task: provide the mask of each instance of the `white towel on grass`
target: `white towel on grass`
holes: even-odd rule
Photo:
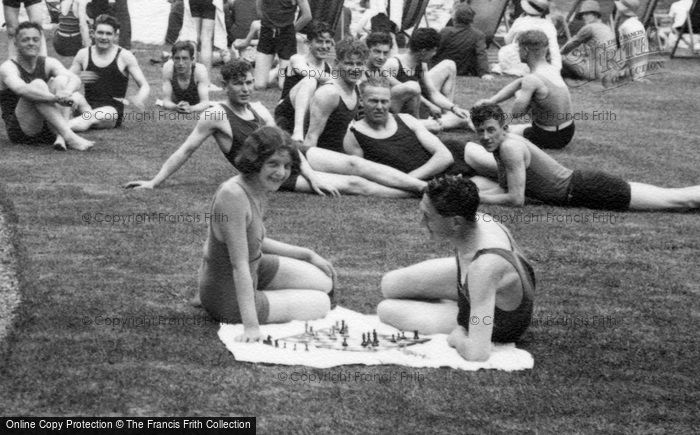
[[[392,364],[413,367],[424,367],[433,368],[446,367],[471,371],[482,369],[495,369],[509,371],[531,369],[534,365],[534,360],[531,354],[510,344],[493,345],[491,356],[486,362],[469,362],[460,357],[456,350],[447,344],[447,335],[439,334],[428,336],[431,340],[425,343],[409,346],[402,349],[382,349],[374,351],[349,351],[319,348],[310,345],[307,352],[303,344],[298,344],[296,352],[288,341],[286,349],[280,339],[279,348],[261,343],[235,343],[234,338],[243,333],[243,326],[239,324],[221,324],[218,334],[220,338],[238,361],[253,362],[286,365],[298,365],[319,368],[326,368],[349,364],[371,365]],[[316,331],[330,327],[338,322],[345,321],[351,337],[360,337],[363,333],[376,330],[378,334],[397,334],[397,329],[380,322],[376,315],[366,315],[337,306],[324,319],[308,322]],[[261,325],[261,332],[264,337],[271,336],[273,340],[305,333],[305,321],[293,321],[285,324]],[[413,332],[406,332],[407,337],[412,337]]]

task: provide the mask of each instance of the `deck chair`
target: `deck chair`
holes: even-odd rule
[[[680,30],[678,38],[671,52],[670,58],[673,58],[678,47],[679,43],[682,38],[686,43],[684,34],[688,33],[690,38],[689,45],[694,56],[696,56],[694,30],[696,29],[700,29],[700,5],[698,0],[694,0],[687,17],[686,22]]]
[[[405,1],[404,4],[400,32],[406,33],[406,30],[418,26],[422,18],[424,17],[426,9],[429,3],[429,0],[413,0],[409,1]]]
[[[344,0],[309,0],[309,4],[312,16],[314,20],[319,20],[329,24],[331,29],[336,29],[341,18]],[[308,25],[300,32],[306,34],[308,31]]]
[[[471,6],[475,13],[474,19],[472,26],[485,34],[487,48],[494,41],[494,37],[504,16],[509,0],[472,0]]]

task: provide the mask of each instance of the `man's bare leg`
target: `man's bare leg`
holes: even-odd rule
[[[348,155],[316,147],[311,147],[306,154],[306,158],[313,169],[319,171],[333,174],[352,175],[364,178],[384,186],[400,189],[405,191],[419,193],[423,191],[427,184],[425,181],[416,178],[394,168],[367,160],[360,157]]]
[[[29,101],[21,97],[15,110],[18,121],[23,132],[29,136],[37,135],[43,127],[44,120],[46,121],[51,129],[70,147],[77,150],[86,150],[93,146],[94,142],[85,139],[75,134],[68,126],[68,120],[65,116],[65,112],[63,108],[54,103],[38,103]],[[28,84],[44,92],[50,92],[48,84],[41,80],[37,79]]]

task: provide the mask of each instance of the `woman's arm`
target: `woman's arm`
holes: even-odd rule
[[[263,252],[276,255],[293,258],[310,263],[322,270],[327,275],[332,278],[334,284],[336,280],[336,273],[331,263],[311,249],[301,247],[285,243],[271,239],[265,238],[262,246]]]
[[[259,322],[255,305],[255,290],[250,269],[248,249],[247,228],[250,211],[250,206],[246,194],[237,183],[230,181],[223,186],[214,199],[213,212],[228,217],[220,222],[212,222],[212,235],[225,243],[232,266],[232,276],[235,289],[235,294],[244,328],[244,334],[236,338],[237,341],[257,341],[260,337]]]

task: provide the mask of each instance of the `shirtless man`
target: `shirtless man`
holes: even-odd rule
[[[73,130],[79,132],[91,129],[106,129],[119,127],[122,122],[128,84],[130,75],[139,87],[138,93],[131,98],[131,104],[143,111],[150,91],[150,87],[134,55],[128,50],[121,48],[115,43],[119,30],[119,24],[114,17],[107,15],[100,15],[95,20],[94,27],[94,45],[81,49],[74,59],[70,69],[74,73],[80,75],[85,85],[85,99],[87,106],[79,115],[70,121],[70,125]]]
[[[42,27],[34,22],[23,22],[17,27],[14,39],[17,54],[0,65],[0,106],[9,140],[15,143],[29,143],[54,144],[56,148],[64,150],[66,146],[78,150],[88,150],[94,143],[75,134],[69,127],[70,108],[80,96],[76,91],[80,86],[80,79],[68,70],[56,59],[39,55],[42,37]]]
[[[521,136],[509,133],[504,112],[498,105],[485,105],[472,108],[472,116],[480,143],[486,151],[493,153],[498,165],[498,176],[499,186],[492,189],[481,189],[479,193],[482,203],[487,204],[522,206],[527,197],[552,205],[623,211],[630,210],[671,210],[700,208],[700,185],[681,188],[663,188],[647,184],[627,181],[600,171],[592,170],[571,170],[561,165],[545,152]]]
[[[350,127],[344,139],[344,148],[347,153],[395,168],[414,177],[425,180],[444,173],[461,174],[468,176],[481,175],[495,178],[497,174],[496,162],[492,156],[476,144],[469,144],[470,152],[466,153],[465,145],[456,141],[443,143],[414,118],[408,114],[393,114],[389,112],[391,98],[389,80],[384,77],[371,77],[360,85],[365,112],[365,116]]]
[[[162,69],[163,91],[162,107],[166,109],[184,113],[200,112],[210,106],[209,95],[209,76],[206,68],[203,64],[194,62],[194,46],[185,40],[173,44],[171,59],[164,64]]]
[[[244,61],[236,60],[225,65],[221,70],[228,98],[226,102],[215,104],[205,110],[199,119],[193,131],[181,146],[168,159],[153,179],[128,182],[125,187],[144,188],[153,188],[158,186],[178,170],[209,137],[214,137],[220,149],[229,162],[234,165],[237,154],[246,138],[254,131],[265,125],[274,126],[274,121],[268,110],[258,102],[252,102],[253,94],[253,76],[250,64]],[[339,192],[351,194],[373,195],[387,197],[409,197],[423,189],[427,183],[391,168],[387,168],[372,162],[314,147],[306,151],[306,158],[300,151],[301,163],[299,168],[293,168],[292,173],[282,186],[282,190],[322,194],[328,192],[336,196]],[[315,166],[311,169],[310,163]]]
[[[421,103],[427,107],[434,121],[427,127],[432,131],[440,131],[444,129],[461,128],[472,128],[468,112],[454,103],[454,98],[456,79],[456,63],[451,60],[444,60],[429,70],[428,64],[436,53],[440,42],[440,36],[436,30],[429,28],[420,28],[415,30],[409,42],[409,51],[387,60],[383,67],[382,74],[390,78],[392,86],[392,112],[399,113],[403,111],[418,117]],[[415,98],[416,94],[420,94],[420,98]]]
[[[575,131],[570,93],[558,69],[546,61],[546,56],[549,42],[545,33],[538,30],[530,30],[521,34],[518,40],[521,60],[529,66],[531,72],[507,85],[491,98],[478,101],[475,106],[486,104],[497,104],[515,96],[515,101],[511,110],[511,116],[515,118],[530,114],[533,123],[513,125],[509,128],[511,133],[520,134],[540,148],[561,149],[571,141]]]

